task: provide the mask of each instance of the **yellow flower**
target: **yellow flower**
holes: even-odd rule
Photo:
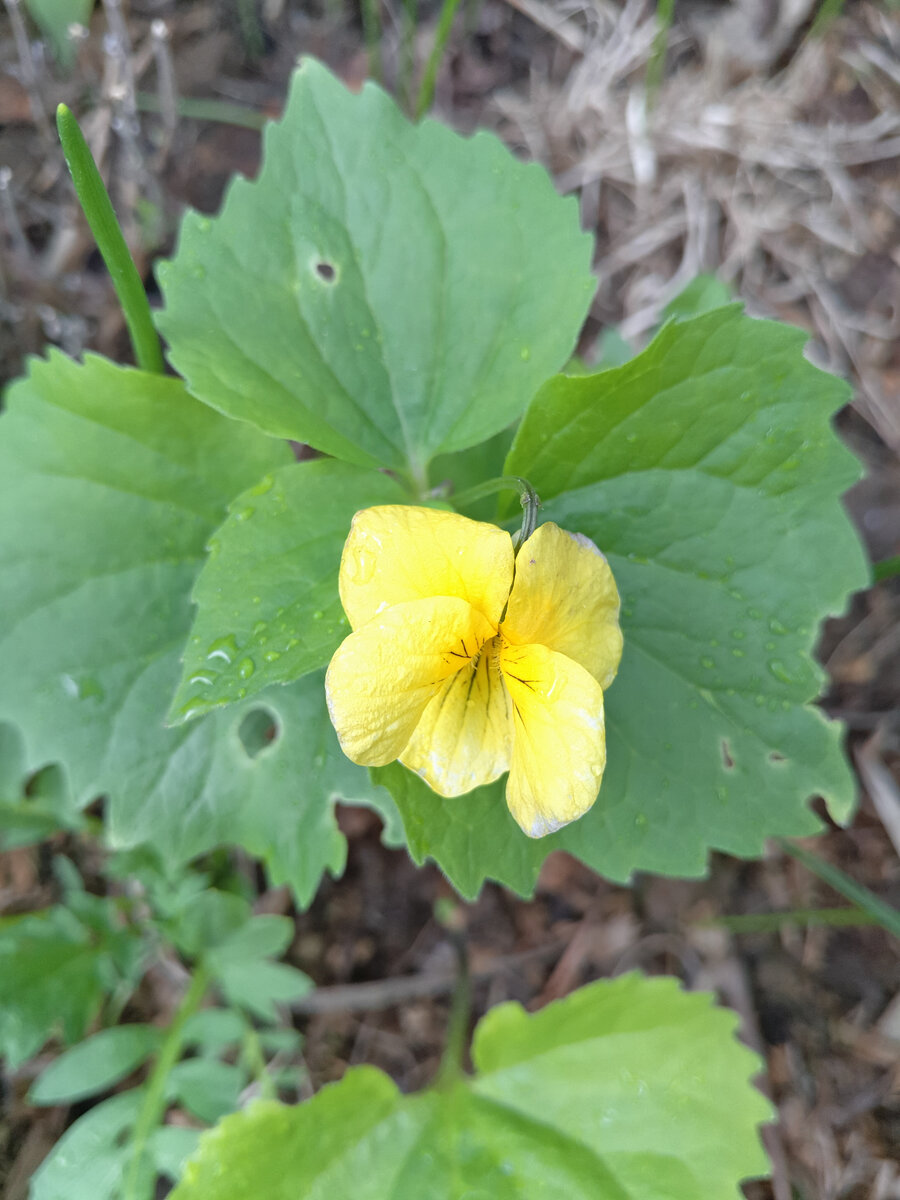
[[[606,758],[603,691],[615,677],[622,651],[617,588],[606,560],[591,540],[545,522],[514,552],[512,537],[500,528],[452,513],[413,506],[382,506],[356,513],[340,567],[340,594],[352,631],[333,656],[325,682],[329,711],[344,752],[355,763],[378,767],[398,758],[444,797],[458,796],[509,772],[506,796],[511,813],[527,835],[540,837],[583,815],[597,797]]]

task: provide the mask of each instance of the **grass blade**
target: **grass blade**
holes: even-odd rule
[[[57,108],[57,126],[63,150],[78,198],[112,280],[125,317],[138,365],[145,371],[163,373],[165,368],[161,347],[144,287],[128,248],[91,152],[71,111],[63,103]]]
[[[869,915],[873,920],[895,936],[900,938],[900,911],[885,903],[869,890],[855,881],[838,868],[794,843],[779,839],[778,843],[785,852],[796,859],[810,871]]]

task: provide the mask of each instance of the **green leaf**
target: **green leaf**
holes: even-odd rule
[[[72,24],[88,25],[95,0],[26,0],[26,8],[44,35],[51,43],[55,58],[64,69],[69,69],[75,63],[75,44],[67,32]]]
[[[186,1163],[190,1156],[196,1153],[201,1135],[201,1130],[174,1125],[166,1125],[157,1129],[150,1138],[150,1152],[153,1163],[159,1174],[171,1180],[177,1180],[183,1171]]]
[[[291,943],[295,932],[294,921],[289,917],[273,915],[253,916],[242,926],[222,941],[215,949],[215,960],[219,963],[247,961],[267,957],[280,957]]]
[[[375,776],[397,799],[415,858],[432,857],[466,896],[476,893],[479,879],[499,878],[526,892],[548,852],[564,848],[607,877],[625,881],[637,870],[692,876],[703,874],[710,848],[744,856],[759,855],[767,837],[808,835],[820,828],[807,800],[822,794],[837,820],[849,818],[856,787],[841,746],[841,728],[811,706],[824,681],[813,654],[821,618],[843,610],[849,593],[867,584],[864,556],[838,497],[858,476],[860,467],[831,431],[830,416],[846,400],[846,385],[816,369],[802,357],[803,334],[786,326],[746,318],[733,306],[667,326],[644,352],[625,365],[588,377],[556,377],[539,392],[518,433],[505,470],[529,478],[545,503],[540,517],[591,537],[609,558],[621,595],[625,647],[620,673],[606,695],[608,763],[598,801],[586,816],[558,833],[533,844],[506,817],[502,783],[447,801],[423,788],[400,766]]]
[[[38,843],[63,830],[76,830],[82,825],[82,819],[74,803],[64,772],[57,765],[50,765],[29,777],[24,765],[24,748],[19,732],[9,725],[0,723],[0,850],[9,850]]]
[[[430,477],[436,487],[447,486],[449,498],[455,504],[454,496],[502,474],[503,465],[513,440],[514,428],[510,427],[482,443],[464,451],[437,457],[431,464]],[[458,509],[472,519],[494,521],[498,508],[497,495],[491,495]]]
[[[760,1068],[758,1058],[734,1040],[735,1014],[714,1007],[710,995],[682,993],[674,981],[630,976],[591,985],[531,1016],[514,1003],[494,1008],[476,1029],[473,1052],[477,1073],[448,1089],[404,1098],[388,1078],[368,1067],[352,1070],[309,1102],[292,1108],[265,1101],[229,1118],[204,1138],[171,1200],[236,1200],[252,1193],[288,1197],[354,1196],[362,1200],[459,1200],[488,1195],[503,1200],[698,1200],[699,1196],[739,1197],[739,1181],[767,1172],[756,1126],[772,1116],[771,1106],[747,1081]]]
[[[194,897],[190,897],[184,910],[176,915],[170,930],[170,936],[181,953],[190,958],[205,956],[244,928],[250,917],[251,911],[249,902],[242,897],[232,893],[211,888]]]
[[[0,643],[0,719],[12,719],[23,732],[26,773],[50,762],[64,762],[75,801],[82,806],[105,794],[108,838],[116,850],[150,841],[166,863],[181,863],[223,841],[240,842],[267,862],[273,881],[292,884],[302,905],[308,903],[324,870],[340,871],[346,848],[333,814],[333,798],[375,805],[392,820],[395,811],[386,793],[371,786],[367,772],[344,759],[326,715],[321,675],[313,675],[177,729],[164,729],[165,714],[179,674],[178,658],[191,620],[189,592],[204,558],[205,546],[232,498],[292,458],[288,448],[191,400],[178,381],[115,367],[91,355],[79,366],[55,351],[10,389],[0,428]],[[242,728],[264,707],[278,734],[265,750],[241,740]]]
[[[696,277],[672,300],[667,304],[663,311],[664,318],[686,319],[694,317],[729,304],[733,297],[727,285],[711,274],[701,274]]]
[[[396,803],[403,825],[408,851],[415,862],[420,865],[428,856],[433,857],[461,895],[471,901],[477,896],[487,876],[525,897],[533,892],[538,872],[547,852],[545,843],[524,837],[509,812],[505,800],[506,777],[471,792],[462,797],[444,798],[433,792],[421,778],[395,761],[385,767],[371,769],[372,780],[388,790]]]
[[[231,962],[213,962],[212,968],[225,996],[230,1003],[248,1011],[261,1020],[275,1024],[280,1019],[277,1006],[287,1004],[307,994],[313,986],[308,976],[290,965],[261,959],[253,960],[244,959]]]
[[[378,504],[403,503],[409,497],[389,476],[329,459],[290,465],[265,478],[231,504],[229,517],[210,542],[210,554],[192,592],[198,611],[185,654],[182,680],[172,705],[172,719],[183,719],[255,694],[274,683],[287,683],[326,664],[348,630],[338,594],[338,569],[353,515],[360,509]]]
[[[241,1043],[246,1033],[247,1027],[244,1018],[238,1013],[230,1009],[207,1008],[192,1015],[185,1025],[183,1035],[184,1045],[198,1047],[201,1054],[215,1054],[227,1048]]]
[[[247,1075],[241,1068],[212,1059],[192,1058],[175,1064],[167,1079],[166,1095],[170,1102],[179,1104],[204,1122],[213,1123],[238,1107],[241,1093],[247,1083]]]
[[[307,58],[295,75],[284,119],[266,129],[264,166],[256,182],[235,181],[217,221],[189,213],[183,224],[177,254],[158,271],[166,306],[159,320],[174,364],[194,394],[219,409],[278,436],[299,440],[358,465],[409,468],[420,481],[431,456],[477,444],[513,422],[542,381],[562,366],[573,347],[596,284],[590,273],[591,239],[579,231],[576,201],[558,197],[542,167],[517,162],[494,136],[483,132],[465,140],[432,120],[410,125],[387,94],[371,83],[354,96],[321,65]]]
[[[9,1068],[14,1070],[35,1053],[54,1033],[59,1032],[67,1045],[81,1038],[99,1009],[103,998],[108,951],[102,941],[95,939],[80,921],[62,907],[54,907],[43,912],[0,922],[0,1057],[5,1057]]]
[[[76,1121],[63,1135],[34,1175],[30,1183],[29,1200],[119,1200],[123,1174],[130,1151],[127,1136],[138,1114],[143,1098],[142,1089],[133,1089],[113,1096],[93,1107]]]
[[[40,1075],[28,1094],[30,1102],[36,1105],[51,1105],[69,1103],[107,1089],[130,1073],[155,1051],[162,1036],[157,1028],[140,1024],[129,1024],[106,1029],[88,1038],[63,1054],[49,1065]]]
[[[622,336],[616,327],[607,327],[602,332],[598,341],[598,351],[596,361],[593,370],[600,370],[621,365],[630,360],[634,354],[633,348]],[[566,375],[584,375],[592,373],[592,369],[588,367],[573,370],[571,362],[566,369]]]

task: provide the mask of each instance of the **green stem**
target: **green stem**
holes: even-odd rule
[[[78,198],[112,280],[127,323],[137,363],[146,372],[164,373],[165,367],[158,335],[154,326],[148,300],[139,274],[126,244],[106,190],[90,150],[72,113],[63,103],[57,108],[57,126],[63,150]]]
[[[657,9],[657,27],[646,71],[645,84],[648,110],[652,108],[663,77],[669,32],[674,16],[675,0],[658,0]]]
[[[367,52],[369,76],[377,82],[382,82],[381,39],[382,32],[379,5],[379,0],[360,0],[364,39]]]
[[[517,491],[524,513],[522,527],[513,539],[516,550],[535,532],[537,524],[537,515],[541,505],[539,496],[528,480],[517,476],[505,476],[486,481],[452,497],[455,507],[462,508],[490,495],[505,491]]]
[[[881,560],[873,564],[872,570],[874,583],[878,583],[891,578],[900,574],[900,556],[894,556],[889,558]]]
[[[165,1107],[165,1089],[168,1078],[182,1051],[184,1028],[188,1020],[198,1009],[208,988],[209,980],[205,969],[198,966],[156,1057],[152,1071],[146,1085],[145,1095],[132,1133],[131,1154],[122,1193],[124,1200],[148,1200],[151,1193],[148,1177],[143,1173],[148,1140],[160,1123]]]
[[[264,1099],[276,1099],[277,1095],[274,1081],[268,1069],[258,1033],[252,1026],[248,1025],[245,1031],[243,1045],[244,1058],[251,1073],[259,1086],[259,1094]]]
[[[179,97],[176,102],[176,111],[180,117],[196,120],[215,122],[260,131],[272,120],[267,113],[240,104],[208,98]],[[158,95],[139,91],[136,95],[136,107],[140,111],[158,114],[162,108]]]
[[[851,878],[838,868],[801,847],[783,839],[778,839],[778,844],[782,850],[802,863],[805,867],[839,893],[870,915],[873,920],[895,936],[900,938],[900,911],[887,904],[868,889]]]
[[[431,106],[434,98],[437,73],[448,41],[455,15],[461,0],[444,0],[438,22],[434,44],[423,74],[415,107],[415,119],[421,119]]]
[[[412,85],[415,53],[414,55],[416,23],[417,19],[417,0],[403,0],[403,26],[401,52],[399,91],[403,106],[406,111],[411,112],[412,98]]]
[[[852,927],[870,926],[878,923],[872,915],[856,907],[801,909],[768,913],[725,915],[696,922],[699,927],[719,927],[734,933],[778,932],[786,926],[803,925],[809,926]]]
[[[471,983],[465,939],[463,933],[453,930],[448,930],[457,958],[457,976],[453,993],[444,1050],[434,1086],[440,1090],[450,1087],[463,1075],[463,1059],[466,1047],[471,1010]]]

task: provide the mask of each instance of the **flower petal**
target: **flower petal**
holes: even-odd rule
[[[436,597],[397,604],[346,638],[332,658],[326,677],[326,694],[330,716],[345,754],[353,761],[365,765],[383,765],[397,758],[409,741],[427,705],[446,679],[465,665],[497,631],[476,609],[460,598]]]
[[[520,645],[540,643],[582,665],[605,689],[614,679],[621,657],[623,641],[619,621],[619,596],[612,573],[605,558],[592,541],[582,535],[570,533],[549,522],[540,526],[517,553],[515,578],[502,628],[503,635],[511,642]]]
[[[541,645],[513,646],[502,642],[500,664],[513,705],[514,738],[512,760],[506,795],[511,813],[526,834],[535,838],[550,833],[581,816],[596,800],[606,760],[603,693],[597,681],[578,663]]]
[[[486,644],[478,657],[447,680],[430,701],[408,745],[400,756],[402,763],[422,776],[433,790],[446,797],[458,796],[492,781],[509,769],[512,744],[512,707],[499,667],[497,642],[493,640]]]
[[[457,597],[470,603],[497,626],[512,585],[514,557],[510,535],[496,526],[471,520],[455,513],[414,506],[393,505],[368,508],[355,514],[343,554],[340,571],[340,598],[352,628],[358,629],[380,612],[399,603],[435,596]]]

